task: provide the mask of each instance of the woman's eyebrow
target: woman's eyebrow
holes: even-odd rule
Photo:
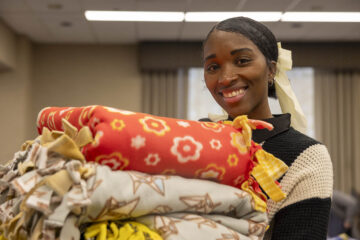
[[[204,61],[208,61],[207,60],[212,58],[216,58],[216,54],[210,54],[212,55],[207,55],[209,56],[205,57]]]
[[[231,51],[230,53],[231,55],[235,55],[236,53],[243,52],[253,52],[253,50],[249,48],[242,48],[240,49],[236,49]],[[208,55],[208,56],[204,58],[204,61],[208,61],[207,60],[212,58],[216,58],[216,54],[212,54]]]
[[[246,51],[244,52],[248,51],[253,52],[253,50],[249,48],[242,48],[240,49],[236,49],[230,52],[231,55],[235,55],[237,53],[242,52]]]

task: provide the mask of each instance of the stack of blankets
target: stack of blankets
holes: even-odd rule
[[[34,140],[25,142],[20,151],[16,153],[13,160],[0,167],[0,239],[50,239],[73,240],[88,239],[151,240],[172,239],[201,240],[262,239],[267,227],[266,200],[270,198],[278,202],[286,197],[276,180],[286,172],[287,166],[280,160],[263,150],[261,146],[251,140],[252,130],[264,128],[271,130],[272,126],[265,122],[249,119],[245,116],[239,116],[234,121],[212,122],[200,122],[162,117],[111,108],[103,106],[89,106],[85,107],[51,107],[43,109],[39,114],[37,122],[39,136]]]

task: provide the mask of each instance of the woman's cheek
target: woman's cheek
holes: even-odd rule
[[[205,75],[205,84],[208,89],[212,92],[215,89],[216,85],[216,81],[214,77],[208,76]]]

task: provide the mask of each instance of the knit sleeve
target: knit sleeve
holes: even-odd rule
[[[265,239],[274,239],[278,240],[287,239],[311,239],[315,240],[326,239],[328,220],[331,202],[331,198],[333,183],[333,172],[330,157],[325,146],[321,144],[315,144],[304,150],[295,160],[291,165],[288,171],[281,181],[282,190],[287,193],[287,198],[280,202],[276,203],[270,200],[268,204],[269,210],[269,219],[271,222],[270,230],[266,233]]]

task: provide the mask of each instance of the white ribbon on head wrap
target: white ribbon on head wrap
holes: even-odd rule
[[[291,114],[291,126],[302,133],[306,133],[307,125],[307,121],[299,103],[291,87],[290,83],[285,72],[291,70],[292,66],[292,62],[291,51],[282,48],[280,41],[278,44],[278,59],[276,67],[275,86],[276,92],[280,105],[282,112]],[[209,113],[208,117],[210,120],[215,122],[228,119],[228,115],[223,109],[223,114],[215,114]]]
[[[291,87],[290,82],[285,72],[291,70],[292,66],[292,62],[291,51],[282,48],[280,42],[278,42],[278,50],[279,54],[277,63],[275,81],[275,86],[276,92],[280,105],[281,109],[283,113],[291,113],[291,126],[302,133],[306,133],[307,125],[307,121],[300,105]]]
[[[226,111],[223,108],[222,110],[222,114],[220,114],[208,113],[208,117],[211,121],[216,122],[226,120],[228,119],[228,115]]]

